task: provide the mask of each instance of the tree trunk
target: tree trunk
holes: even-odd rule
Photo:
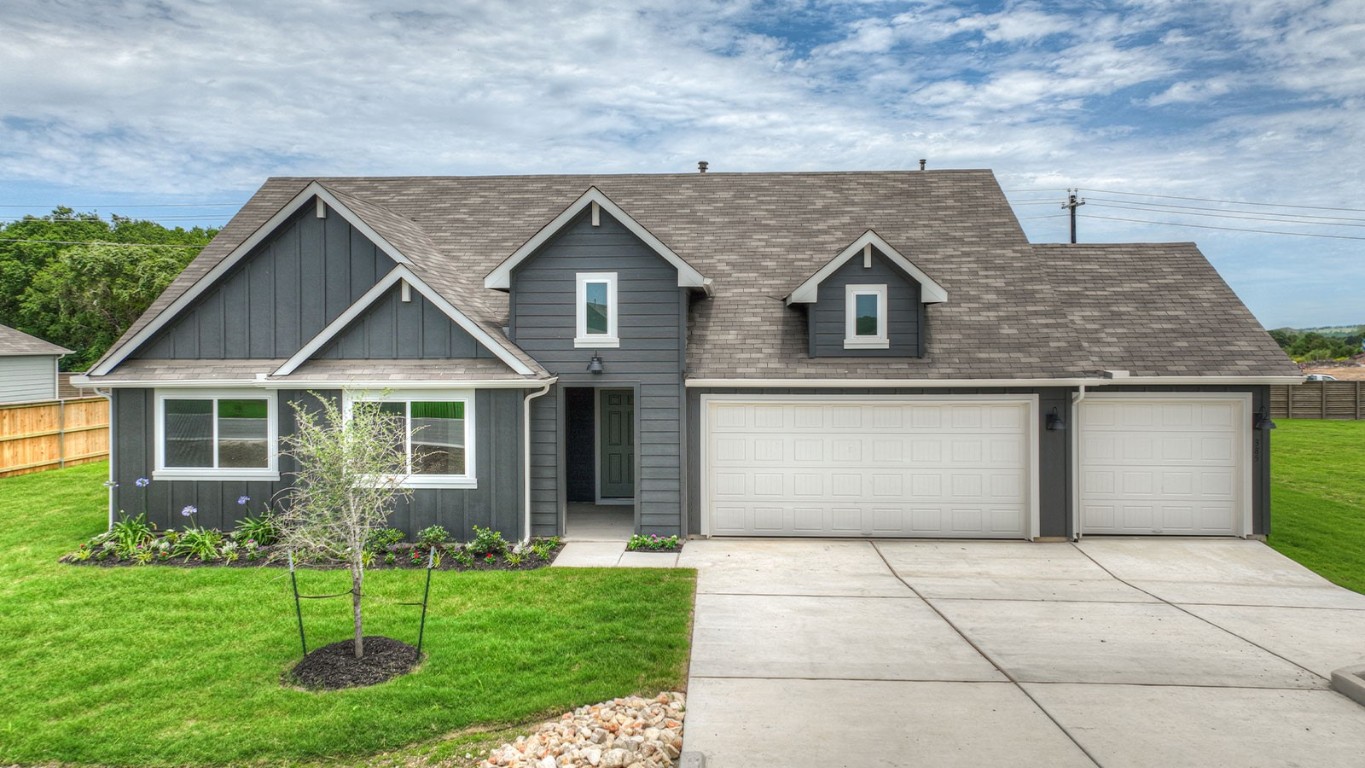
[[[353,559],[351,567],[353,586],[352,592],[353,600],[354,646],[355,658],[363,658],[364,653],[363,644],[362,614],[361,607],[363,575],[363,564]]]

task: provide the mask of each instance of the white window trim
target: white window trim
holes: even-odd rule
[[[475,391],[467,389],[401,389],[380,391],[348,390],[344,393],[343,408],[344,418],[350,419],[354,404],[359,401],[388,402],[464,402],[465,452],[465,475],[409,474],[401,480],[400,486],[410,488],[477,489],[475,426]],[[405,439],[409,470],[411,470],[411,431],[409,425]]]
[[[226,480],[279,480],[278,459],[278,417],[276,392],[257,389],[197,389],[156,389],[154,393],[154,424],[155,460],[152,478],[159,480],[219,481]],[[165,463],[165,400],[181,400],[264,399],[267,403],[268,433],[268,466],[263,468],[167,467]],[[217,463],[218,441],[218,421],[216,404],[213,409],[213,435],[212,440],[215,464]]]
[[[576,333],[574,341],[575,348],[619,348],[618,322],[617,273],[578,273],[576,277]],[[586,292],[587,283],[600,283],[607,284],[608,318],[608,326],[607,333],[590,335],[587,331]]]
[[[885,284],[876,285],[868,284],[850,284],[846,286],[845,296],[846,318],[846,337],[844,341],[844,349],[889,349],[887,309],[888,310],[887,288]],[[877,297],[877,334],[873,336],[857,336],[856,331],[856,296],[871,295]]]

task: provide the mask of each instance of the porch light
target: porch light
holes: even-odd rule
[[[1258,430],[1267,431],[1275,429],[1277,426],[1264,409],[1253,416],[1253,428]]]
[[[587,367],[587,371],[592,374],[602,374],[604,370],[603,362],[598,353],[594,352],[594,353]]]
[[[1065,422],[1058,412],[1058,409],[1054,407],[1046,417],[1045,424],[1046,431],[1063,431],[1067,428]]]

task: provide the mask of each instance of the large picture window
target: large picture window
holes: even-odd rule
[[[421,392],[359,393],[348,396],[347,414],[360,403],[373,403],[384,412],[391,414],[403,424],[403,450],[407,457],[410,476],[406,484],[417,487],[473,488],[476,484],[474,457],[473,396],[472,392]]]
[[[617,295],[617,273],[578,273],[576,283],[577,317],[575,347],[619,347]]]
[[[275,400],[273,394],[253,392],[222,392],[158,390],[156,397],[156,476],[168,479],[221,479],[232,478],[255,479],[277,479],[277,433]]]

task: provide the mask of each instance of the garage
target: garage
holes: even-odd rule
[[[1034,396],[963,396],[954,398],[793,396],[760,397],[714,395],[702,397],[702,462],[703,534],[721,536],[1027,538],[1037,536],[1036,400]]]
[[[1148,396],[1092,394],[1078,405],[1078,463],[1080,531],[1085,534],[1233,536],[1250,530],[1250,395],[1156,395]]]

